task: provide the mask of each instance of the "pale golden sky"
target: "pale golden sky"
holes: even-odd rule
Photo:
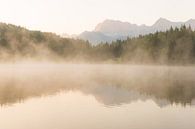
[[[195,0],[0,0],[0,22],[10,23],[23,26],[30,29],[34,29],[38,30],[55,32],[59,34],[62,33],[77,34],[83,31],[88,30],[93,30],[96,25],[106,19],[111,19],[131,22],[131,23],[152,25],[159,17],[166,18],[173,21],[185,21],[191,18],[195,19]]]

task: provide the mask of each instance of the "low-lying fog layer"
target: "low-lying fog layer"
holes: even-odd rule
[[[123,103],[129,103],[133,100],[137,100],[139,99],[144,100],[149,98],[156,102],[160,107],[162,100],[169,104],[173,104],[173,103],[185,105],[188,104],[194,104],[195,92],[195,67],[157,66],[132,65],[128,65],[92,64],[62,64],[46,63],[21,63],[23,64],[18,63],[16,64],[0,64],[0,104],[5,105],[14,103],[19,102],[31,97],[38,97],[38,96],[54,94],[60,91],[79,91],[85,94],[89,94],[94,96],[97,100],[105,105],[119,105]]]

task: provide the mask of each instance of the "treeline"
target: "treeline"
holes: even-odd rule
[[[165,32],[156,32],[155,34],[151,34],[134,38],[129,38],[123,41],[122,40],[118,40],[110,44],[108,43],[102,43],[98,45],[94,46],[87,41],[77,39],[73,39],[63,38],[57,35],[52,33],[48,33],[37,31],[30,31],[24,28],[16,26],[9,24],[0,23],[0,60],[13,60],[30,58],[39,59],[59,60],[70,61],[76,61],[99,62],[109,62],[124,63],[165,64],[195,64],[195,32],[189,27],[183,26],[180,28],[172,28]]]
[[[191,64],[195,63],[195,32],[193,31],[192,31],[191,27],[182,26],[181,28],[172,28],[169,30],[165,32],[156,32],[156,33],[143,36],[140,36],[136,38],[127,38],[129,39],[123,41],[119,40],[109,45],[110,44],[101,44],[95,47],[99,52],[99,57],[103,56],[103,57],[107,56],[107,59],[115,59],[116,61],[123,62],[145,63],[165,64]]]
[[[90,49],[90,45],[87,41],[63,38],[53,33],[49,33],[37,31],[30,31],[24,28],[17,26],[9,24],[0,23],[0,60],[12,60],[32,58],[37,59],[68,59],[81,55],[85,58],[86,50]]]

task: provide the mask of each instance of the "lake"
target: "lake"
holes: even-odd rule
[[[44,63],[40,64],[32,63],[33,64],[26,63],[18,64],[0,64],[0,71],[0,129],[195,129],[195,67],[191,66],[159,66],[129,65],[91,64],[60,64]]]

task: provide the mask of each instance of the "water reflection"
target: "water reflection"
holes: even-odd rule
[[[189,105],[195,104],[193,100],[195,97],[195,68],[191,67],[170,67],[154,66],[156,67],[148,66],[139,66],[117,65],[65,65],[63,64],[59,65],[49,64],[40,65],[36,64],[32,65],[25,65],[18,64],[16,65],[0,65],[0,105],[8,105],[20,102],[32,97],[38,97],[46,95],[51,95],[59,92],[60,91],[79,91],[87,95],[91,95],[95,97],[97,101],[107,106],[118,106],[125,103],[129,103],[140,100],[145,101],[151,99],[160,107],[175,104],[180,104],[184,106]]]

